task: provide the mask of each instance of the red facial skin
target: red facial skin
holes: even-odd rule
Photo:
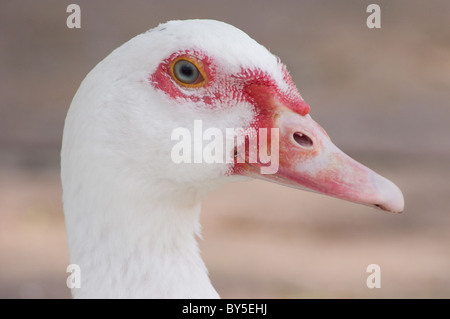
[[[195,102],[203,102],[210,110],[222,104],[232,105],[232,103],[223,103],[230,100],[237,102],[245,101],[253,105],[256,116],[251,125],[258,133],[258,128],[268,128],[268,140],[267,144],[270,150],[271,141],[270,128],[274,127],[273,119],[280,105],[293,111],[303,116],[310,112],[309,105],[305,102],[296,88],[287,70],[283,64],[279,64],[287,88],[283,91],[279,88],[274,79],[267,73],[257,69],[256,70],[242,69],[239,73],[226,76],[217,75],[216,66],[213,60],[201,52],[194,50],[186,50],[174,53],[160,63],[155,72],[149,77],[149,81],[155,88],[164,92],[171,98]],[[187,88],[183,90],[180,86],[172,77],[170,70],[171,63],[181,57],[194,58],[202,68],[207,78],[205,84],[200,88],[201,92],[196,89]],[[238,163],[235,158],[232,174],[241,174],[245,163]],[[261,166],[266,164],[257,163]],[[245,157],[248,159],[248,152]]]
[[[280,69],[283,73],[284,79],[288,87],[289,94],[283,93],[278,87],[275,81],[266,73],[260,70],[253,70],[243,69],[240,73],[231,75],[218,75],[216,71],[216,65],[212,59],[201,52],[194,50],[186,50],[174,53],[169,57],[161,62],[154,73],[150,75],[149,80],[152,86],[164,92],[173,99],[183,99],[194,102],[202,102],[206,105],[212,108],[222,104],[224,100],[245,100],[251,103],[257,107],[261,113],[267,111],[267,107],[271,106],[265,102],[270,96],[277,96],[283,104],[300,114],[305,115],[309,113],[309,107],[303,100],[292,81],[286,68],[280,62]],[[207,76],[206,83],[200,89],[204,91],[200,94],[196,90],[192,90],[192,94],[186,93],[172,78],[170,71],[170,66],[173,60],[182,57],[194,58],[203,69]]]
[[[236,157],[230,175],[243,175],[263,179],[297,188],[307,189],[343,199],[377,207],[387,211],[402,212],[404,203],[402,193],[394,184],[347,156],[332,143],[324,130],[308,116],[310,108],[302,98],[292,81],[284,65],[278,63],[284,79],[283,90],[269,74],[258,69],[243,69],[237,74],[225,74],[219,71],[215,61],[203,53],[193,50],[175,52],[162,62],[148,80],[153,87],[164,92],[171,98],[194,102],[202,102],[208,108],[212,109],[223,106],[232,107],[233,103],[246,102],[251,104],[256,115],[250,126],[258,132],[258,128],[267,128],[267,149],[271,149],[272,144],[270,128],[279,128],[279,145],[274,146],[279,155],[279,170],[274,174],[260,174],[260,167],[270,165],[259,162],[253,163],[249,162],[248,147],[245,154],[236,154],[242,159],[239,163]],[[172,77],[170,70],[172,61],[183,56],[195,59],[207,78],[200,88],[182,88]],[[310,139],[310,145],[299,144],[294,137],[298,132]],[[259,143],[257,153],[260,154]]]
[[[226,99],[233,98],[233,93],[237,89],[231,90],[232,81],[228,81],[222,77],[219,78],[216,74],[216,68],[211,58],[198,51],[192,50],[187,50],[174,53],[169,57],[161,62],[154,73],[150,75],[149,80],[150,84],[155,88],[164,92],[172,99],[181,99],[193,102],[202,102],[210,108],[214,108]],[[170,71],[171,63],[179,57],[186,57],[195,59],[206,75],[205,84],[197,88],[183,88],[173,79]]]

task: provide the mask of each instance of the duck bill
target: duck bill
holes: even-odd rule
[[[404,208],[404,201],[402,193],[398,187],[392,182],[351,158],[334,145],[325,131],[308,115],[301,115],[288,108],[279,105],[266,121],[266,127],[271,127],[271,134],[267,134],[267,144],[259,135],[259,159],[255,164],[247,161],[239,166],[239,174],[270,181],[295,188],[304,189],[346,200],[375,207],[386,211],[400,213]],[[270,154],[270,163],[261,161],[261,154]]]

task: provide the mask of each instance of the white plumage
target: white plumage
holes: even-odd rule
[[[199,216],[201,199],[212,189],[248,174],[233,173],[236,167],[235,163],[195,164],[179,165],[169,159],[173,143],[170,139],[172,130],[177,127],[192,129],[195,120],[202,119],[204,127],[216,127],[225,131],[226,127],[245,128],[255,125],[255,119],[262,115],[256,105],[261,94],[256,95],[254,100],[242,98],[250,84],[236,76],[253,72],[252,79],[261,74],[271,79],[270,90],[276,87],[278,95],[303,101],[287,77],[283,66],[275,56],[241,31],[225,23],[209,20],[170,21],[135,37],[111,53],[88,74],[75,95],[66,119],[61,156],[63,198],[71,261],[81,267],[81,288],[71,289],[74,297],[217,298],[218,296],[208,277],[207,270],[200,256],[195,236],[200,234]],[[303,184],[290,170],[294,169],[280,166],[281,177],[272,180],[296,187],[305,187],[334,196],[368,204],[375,204],[386,210],[400,211],[404,208],[401,193],[393,184],[373,174],[363,181],[370,184],[370,190],[360,195],[345,195],[331,187],[322,189],[313,182],[314,177],[308,175]],[[164,69],[164,61],[170,60],[174,54],[188,54],[210,66],[208,85],[194,88],[177,84]],[[282,122],[287,111],[278,114],[281,124],[295,121],[307,123],[302,130],[322,146],[332,145],[308,115],[290,110],[289,121]],[[330,161],[329,157],[314,164],[316,171]],[[351,189],[358,188],[355,182],[337,182]],[[339,150],[332,148],[330,156],[340,155]],[[284,135],[284,127],[280,126],[280,140]],[[262,86],[256,79],[250,85]],[[306,152],[297,145],[299,152]]]

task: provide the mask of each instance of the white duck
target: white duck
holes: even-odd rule
[[[378,207],[386,211],[399,212],[403,210],[403,196],[397,186],[350,158],[333,145],[325,131],[308,115],[309,107],[303,100],[292,82],[284,65],[266,49],[240,30],[225,23],[211,20],[170,21],[132,39],[114,51],[94,68],[83,81],[73,100],[66,118],[61,155],[63,198],[71,262],[81,267],[81,288],[72,288],[73,297],[219,298],[210,281],[195,238],[200,232],[199,216],[202,198],[212,189],[245,176],[260,178],[297,188],[307,189],[344,199]],[[194,121],[201,119],[204,129],[214,127],[226,132],[226,128],[279,128],[279,143],[275,149],[279,154],[279,168],[276,174],[261,174],[259,169],[266,164],[233,161],[229,163],[175,163],[170,156],[175,143],[171,138],[174,128],[183,127],[193,132]],[[239,152],[228,156],[242,158],[246,155]],[[269,133],[269,144],[273,144]],[[194,153],[203,151],[195,148]]]

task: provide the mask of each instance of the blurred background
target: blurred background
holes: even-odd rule
[[[298,88],[311,107],[312,117],[324,127],[335,143],[348,154],[395,182],[405,193],[406,213],[395,215],[323,196],[256,181],[230,185],[213,193],[204,204],[201,219],[203,227],[202,254],[214,285],[222,297],[295,298],[450,298],[450,36],[450,1],[317,1],[171,1],[75,1],[81,8],[81,29],[68,29],[66,8],[72,1],[50,0],[6,0],[0,2],[0,298],[70,298],[66,284],[68,259],[59,175],[59,155],[64,119],[72,98],[85,75],[111,51],[132,37],[170,19],[207,18],[222,20],[240,28],[281,58],[288,68]],[[381,29],[368,29],[366,7],[373,2],[381,6]],[[366,267],[373,262],[381,266],[381,289],[368,289]]]

